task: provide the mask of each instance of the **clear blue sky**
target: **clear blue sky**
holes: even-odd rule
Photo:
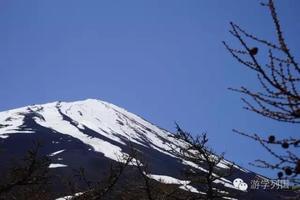
[[[259,1],[251,0],[245,1],[229,0],[225,1],[209,0],[147,0],[108,1],[90,0],[0,0],[0,87],[1,111],[23,106],[60,100],[71,101],[89,98],[96,98],[111,102],[143,117],[169,130],[174,130],[174,121],[179,122],[185,129],[195,133],[208,132],[211,146],[218,152],[226,151],[226,157],[245,167],[271,176],[276,172],[264,171],[249,166],[248,162],[268,155],[259,145],[231,132],[233,128],[254,132],[269,134],[295,135],[299,131],[299,127],[272,121],[243,110],[239,95],[226,89],[231,86],[247,85],[251,87],[256,83],[254,74],[239,65],[222,46],[221,40],[233,41],[228,32],[229,22],[232,20],[263,37],[273,37],[271,20],[265,8],[259,6]],[[299,15],[300,1],[296,0],[277,1],[278,10],[288,42],[296,57],[300,58],[299,54],[300,30]]]

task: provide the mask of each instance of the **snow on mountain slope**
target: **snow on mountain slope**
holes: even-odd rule
[[[7,111],[0,113],[0,138],[6,139],[17,133],[20,134],[33,134],[40,131],[26,125],[26,117],[30,116],[33,121],[38,125],[52,131],[53,134],[58,133],[70,136],[77,139],[90,147],[89,150],[101,153],[107,158],[120,162],[120,156],[126,154],[121,147],[126,146],[128,142],[139,145],[145,149],[154,150],[168,157],[179,159],[169,151],[177,146],[185,146],[186,144],[174,138],[171,133],[156,126],[148,122],[140,117],[114,105],[106,102],[92,99],[87,100],[74,102],[56,102],[40,105],[35,105]],[[70,165],[64,162],[63,156],[56,158],[59,162],[50,164],[50,168],[65,168]],[[166,178],[167,176],[162,174],[158,175],[151,173],[148,177],[160,177],[161,181],[169,182],[172,180],[180,180],[175,178]],[[50,153],[48,155],[54,157],[68,152],[63,145],[62,148]],[[181,160],[182,164],[197,168],[205,172],[208,170],[187,161]],[[235,189],[230,180],[222,179],[218,182],[222,184]],[[218,166],[225,169],[233,163],[225,160]],[[61,144],[61,137],[52,141],[52,144]],[[181,182],[177,184],[185,186]]]
[[[72,169],[83,167],[90,173],[92,177],[96,177],[103,173],[110,161],[116,162],[120,162],[121,155],[126,155],[129,151],[129,146],[133,145],[144,157],[151,169],[147,174],[148,177],[166,184],[175,184],[182,189],[197,193],[203,193],[203,191],[197,189],[192,185],[190,180],[183,180],[181,169],[188,167],[207,173],[207,168],[177,157],[169,151],[175,149],[179,150],[187,144],[175,138],[173,134],[150,123],[140,117],[114,105],[100,100],[88,99],[88,100],[73,102],[56,102],[38,105],[34,105],[2,112],[0,112],[0,145],[7,150],[8,154],[14,157],[18,152],[21,156],[29,147],[32,140],[42,139],[45,144],[44,153],[51,158],[50,169],[58,174],[72,173]],[[224,178],[214,181],[215,184],[244,194],[248,191],[241,191],[232,185],[234,178],[241,178],[249,184],[251,180],[257,176],[256,174],[240,167],[227,160],[224,160],[217,166],[221,169],[227,170],[232,164],[234,167],[234,173],[232,177]],[[2,156],[0,159],[0,171],[9,157]],[[258,196],[265,192],[258,191]],[[252,190],[251,195],[255,195]]]
[[[101,152],[108,158],[118,161],[121,154],[124,154],[119,146],[103,140],[95,135],[88,135],[82,131],[88,128],[96,133],[112,140],[120,144],[125,145],[125,141],[142,145],[148,148],[152,148],[170,156],[175,156],[168,152],[176,145],[184,146],[185,144],[171,137],[172,133],[166,131],[146,121],[140,117],[114,105],[103,101],[92,99],[68,103],[66,102],[56,102],[40,105],[35,105],[7,111],[0,113],[0,138],[7,138],[14,133],[35,133],[31,128],[25,130],[21,128],[24,122],[25,115],[29,113],[34,113],[33,119],[40,125],[61,133],[67,134],[80,140],[86,144],[91,146],[94,151]],[[232,163],[224,160],[219,167],[226,168]],[[54,143],[60,141],[52,141]]]
[[[2,124],[2,128],[0,130],[0,138],[7,138],[12,133],[33,133],[34,131],[30,130],[20,131],[20,126],[23,126],[24,114],[32,112],[35,114],[34,120],[42,126],[53,129],[58,132],[70,135],[91,146],[94,150],[102,153],[107,157],[111,159],[117,160],[122,151],[119,147],[96,137],[90,136],[83,133],[82,130],[88,128],[120,144],[125,145],[124,140],[126,140],[145,146],[149,145],[150,147],[167,154],[170,147],[165,144],[165,140],[169,141],[173,143],[176,142],[172,137],[168,137],[169,133],[151,124],[137,116],[130,113],[125,110],[111,104],[97,100],[90,99],[71,103],[61,102],[57,102],[40,105],[36,105],[18,109],[16,109],[0,113],[0,124]]]

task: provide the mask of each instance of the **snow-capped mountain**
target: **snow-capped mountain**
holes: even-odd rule
[[[29,148],[33,140],[40,140],[43,144],[43,153],[51,158],[51,163],[49,167],[54,173],[63,174],[70,173],[71,169],[75,169],[79,167],[84,167],[92,174],[96,176],[101,174],[101,170],[111,162],[120,162],[120,155],[126,155],[129,150],[129,144],[134,145],[143,155],[149,166],[150,173],[146,174],[151,178],[158,181],[162,181],[167,184],[177,184],[179,188],[188,189],[192,192],[202,192],[199,188],[195,188],[191,185],[189,180],[183,180],[181,170],[185,167],[197,168],[202,170],[204,174],[207,170],[188,161],[183,160],[170,153],[173,147],[186,145],[174,137],[172,133],[162,129],[148,122],[140,117],[114,105],[106,102],[92,99],[74,102],[56,102],[40,105],[34,105],[2,112],[0,112],[0,144],[2,148],[6,150],[6,154],[0,158],[1,168],[5,166],[11,157],[22,154]],[[223,178],[215,182],[216,186],[220,186],[229,188],[242,196],[242,199],[276,199],[272,193],[266,193],[260,190],[251,190],[250,186],[250,182],[257,175],[234,164],[234,174],[228,178]],[[244,191],[234,186],[233,180],[237,178],[242,178],[248,185],[248,190]],[[219,165],[220,169],[225,169],[234,163],[224,160]]]

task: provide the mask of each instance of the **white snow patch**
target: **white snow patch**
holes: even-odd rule
[[[49,157],[54,156],[61,153],[65,151],[65,149],[64,149],[62,150],[61,150],[54,152],[48,155],[51,156]]]
[[[195,193],[203,193],[201,192],[200,192],[195,188],[193,186],[189,185],[191,181],[177,179],[173,177],[163,175],[159,175],[147,174],[148,177],[155,180],[165,184],[173,184],[180,185],[179,188],[181,189]],[[204,192],[203,194],[205,194]]]
[[[181,180],[168,176],[163,175],[159,175],[147,174],[148,177],[157,181],[167,184],[181,184],[185,185],[190,183],[190,181]]]
[[[76,195],[70,196],[72,195],[61,197],[54,200],[70,200],[74,197],[79,196],[84,193],[80,192],[78,193],[74,194]]]
[[[224,199],[234,200],[238,200],[238,199],[231,197],[221,197]]]
[[[68,167],[67,165],[56,163],[51,163],[48,168],[55,168]]]
[[[197,190],[197,189],[190,185],[183,185],[179,186],[179,188],[190,192],[202,194],[207,194],[205,193]]]

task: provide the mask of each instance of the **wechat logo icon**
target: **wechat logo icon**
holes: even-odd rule
[[[248,186],[247,183],[245,183],[242,179],[238,178],[236,178],[233,182],[233,186],[238,189],[242,191],[247,191]]]

